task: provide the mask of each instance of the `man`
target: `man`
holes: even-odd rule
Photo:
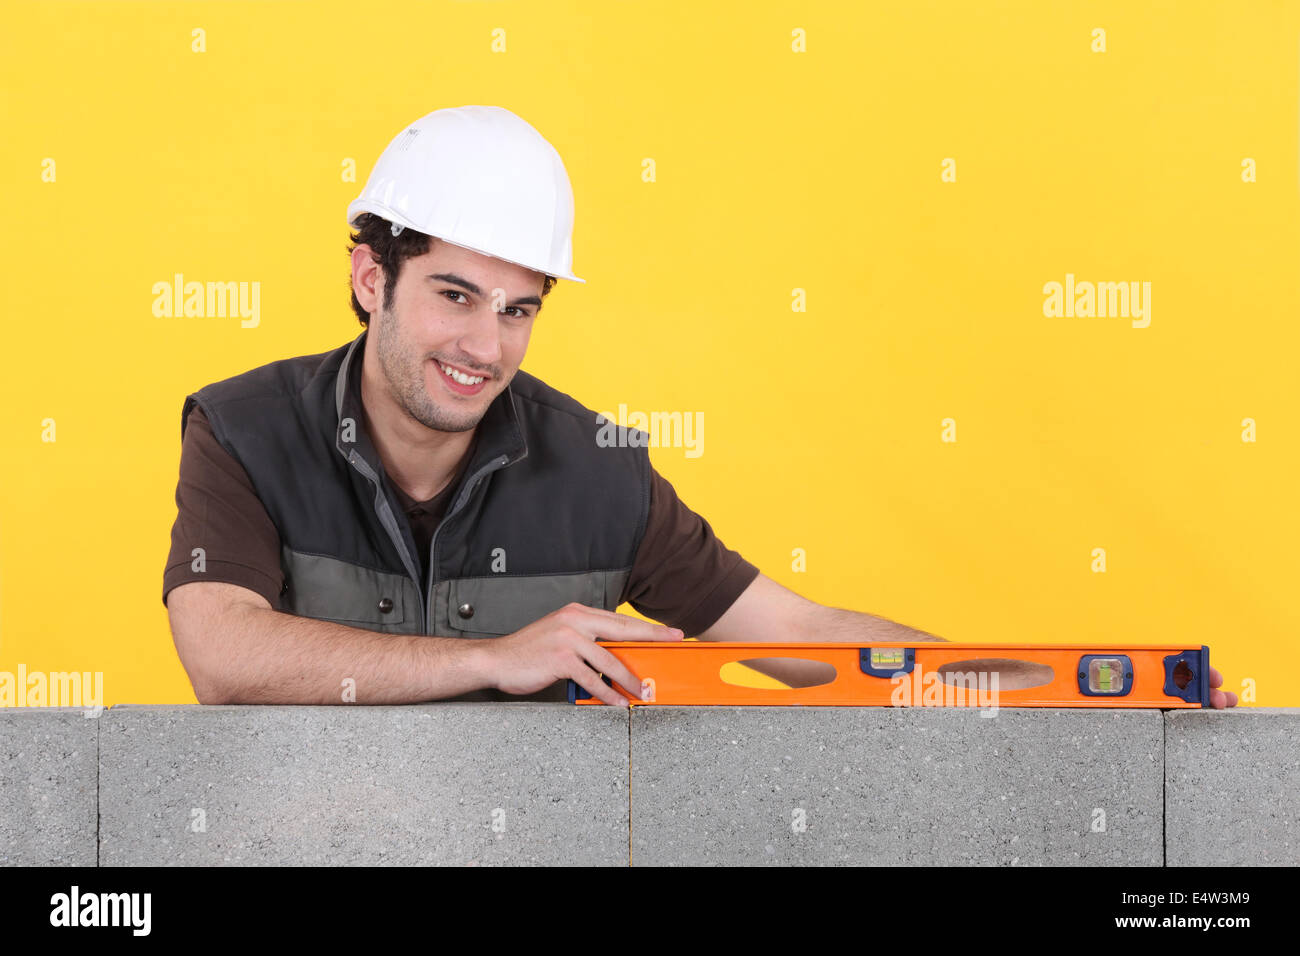
[[[399,134],[382,155],[360,197],[350,207],[353,308],[366,331],[339,350],[277,362],[207,386],[185,400],[178,505],[163,593],[180,659],[203,703],[395,703],[445,699],[564,699],[567,678],[607,704],[626,707],[626,698],[599,678],[604,673],[635,697],[641,681],[595,640],[914,641],[941,639],[868,614],[820,606],[777,584],[721,542],[651,466],[643,443],[596,441],[602,418],[520,369],[537,313],[557,278],[583,282],[571,272],[572,191],[556,150],[522,119],[498,107],[469,106],[433,112]],[[828,665],[794,662],[763,669],[793,683],[818,683]],[[625,600],[659,625],[614,612]]]

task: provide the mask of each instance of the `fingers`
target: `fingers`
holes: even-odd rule
[[[1211,666],[1209,684],[1211,689],[1209,694],[1211,706],[1215,709],[1222,709],[1236,706],[1238,702],[1238,695],[1231,691],[1217,690],[1223,683],[1222,674],[1215,668]]]
[[[1215,709],[1223,709],[1229,707],[1235,707],[1238,701],[1238,697],[1234,692],[1212,689],[1210,692],[1210,699],[1211,707]]]
[[[571,604],[561,610],[567,617],[566,623],[580,631],[592,640],[621,641],[681,641],[685,636],[681,630],[646,621],[624,614],[578,604]]]
[[[611,686],[606,684],[596,672],[584,663],[580,663],[571,677],[593,697],[598,699],[607,704],[626,708],[628,704],[627,699]]]
[[[634,699],[641,700],[641,680],[608,650],[594,643],[587,643],[580,652],[592,668],[605,674],[623,688]]]
[[[604,609],[591,607],[574,602],[549,616],[561,624],[561,630],[568,633],[566,641],[580,660],[572,679],[594,698],[613,706],[628,707],[628,697],[641,701],[642,681],[607,649],[593,643],[598,640],[613,641],[680,641],[684,639],[684,631]],[[616,684],[626,690],[626,696],[602,680],[598,673],[604,673]]]

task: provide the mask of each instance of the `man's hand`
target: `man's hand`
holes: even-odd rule
[[[1209,696],[1211,707],[1215,709],[1222,709],[1236,706],[1238,701],[1236,693],[1229,691],[1215,690],[1224,682],[1221,674],[1216,668],[1210,667],[1210,692]]]
[[[682,631],[614,612],[571,603],[512,634],[482,643],[488,655],[488,677],[497,689],[510,694],[526,694],[538,691],[561,679],[572,679],[594,697],[609,705],[626,707],[628,700],[601,679],[600,673],[607,675],[637,700],[641,698],[641,681],[610,652],[594,643],[597,639],[608,641],[681,641]]]

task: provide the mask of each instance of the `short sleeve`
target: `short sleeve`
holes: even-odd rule
[[[241,465],[219,444],[201,407],[191,409],[184,434],[176,495],[177,515],[171,533],[171,546],[164,573],[163,600],[165,605],[168,591],[182,584],[199,581],[228,583],[242,586],[263,596],[273,608],[277,608],[284,579],[281,563],[279,534]]]
[[[643,615],[673,627],[681,628],[687,636],[696,636],[711,627],[759,575],[759,569],[722,543],[705,519],[682,503],[672,485],[651,467],[651,498],[647,527],[635,558],[624,599]]]

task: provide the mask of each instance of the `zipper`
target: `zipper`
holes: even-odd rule
[[[436,546],[439,534],[446,522],[459,512],[484,476],[506,465],[510,459],[503,454],[475,472],[465,484],[452,506],[443,516],[431,537],[426,589],[422,597],[422,609],[424,613],[424,636],[431,636],[435,634],[433,623],[434,595],[436,556]]]
[[[374,490],[376,498],[375,508],[382,523],[397,547],[410,580],[415,584],[420,600],[420,612],[422,621],[426,618],[426,611],[424,597],[420,592],[419,570],[406,546],[403,536],[385,496],[382,491],[382,486],[376,474],[366,461],[354,450],[350,450],[347,461],[369,481]],[[386,513],[388,520],[384,521]]]

